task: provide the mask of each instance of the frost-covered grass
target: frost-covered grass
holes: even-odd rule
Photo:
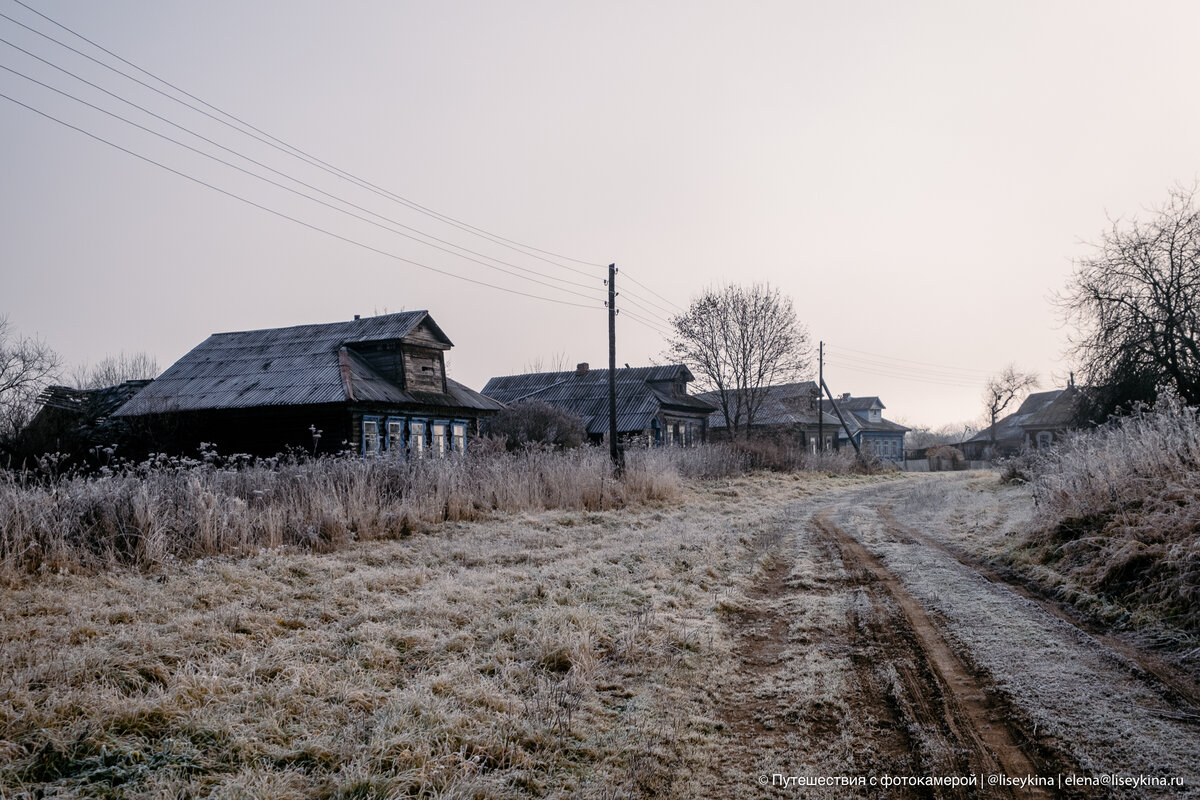
[[[1034,559],[1065,578],[1068,583],[1124,609],[1123,616],[1147,616],[1172,628],[1193,632],[1200,631],[1200,426],[1195,409],[1164,401],[1158,407],[1095,430],[1070,436],[1062,445],[1039,454],[1030,461],[1029,472],[1036,509],[1027,546]]]
[[[855,483],[863,479],[773,474],[719,481],[672,484],[672,502],[623,508],[531,510],[423,527],[405,538],[350,542],[327,554],[286,547],[245,556],[217,555],[177,561],[152,569],[118,566],[88,572],[50,573],[0,588],[0,796],[139,797],[340,798],[711,797],[704,785],[728,744],[711,697],[734,666],[723,608],[742,606],[786,500]],[[349,478],[324,484],[323,491],[366,492]],[[211,475],[199,485],[227,490],[239,477]]]
[[[672,459],[658,450],[631,454],[623,478],[614,480],[607,454],[588,448],[563,452],[538,451],[410,461],[340,457],[281,463],[275,459],[231,466],[212,456],[195,460],[159,457],[94,474],[47,478],[46,473],[0,472],[0,575],[12,576],[126,565],[156,567],[175,560],[222,554],[246,554],[287,545],[326,552],[356,540],[397,538],[431,523],[484,519],[494,514],[553,509],[592,511],[668,501],[678,496],[679,478]]]

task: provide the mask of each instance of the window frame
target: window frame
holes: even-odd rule
[[[360,427],[361,433],[361,453],[363,458],[373,458],[381,455],[380,421],[384,418],[378,415],[371,415],[363,414]],[[368,425],[374,426],[374,434],[368,434]],[[368,439],[373,439],[373,448],[368,448]]]

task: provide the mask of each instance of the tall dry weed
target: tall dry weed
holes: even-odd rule
[[[1130,612],[1145,612],[1175,627],[1193,631],[1200,630],[1200,423],[1196,411],[1169,397],[1151,411],[1143,411],[1091,431],[1072,434],[1057,448],[1037,454],[1030,463],[1036,529],[1028,544],[1037,558],[1091,593],[1121,602]]]
[[[0,471],[0,573],[8,575],[87,569],[119,564],[150,567],[171,559],[243,553],[287,545],[325,552],[351,540],[404,536],[422,524],[480,519],[496,512],[510,513],[550,509],[601,510],[669,500],[678,494],[678,474],[671,459],[652,452],[634,454],[621,480],[613,479],[607,454],[589,448],[562,452],[531,450],[474,457],[407,461],[332,458],[286,463],[273,460],[224,469],[214,460],[157,459],[106,470],[101,474],[57,477]]]

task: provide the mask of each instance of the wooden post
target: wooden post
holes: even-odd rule
[[[856,454],[860,459],[862,455],[858,442],[854,438],[846,423],[844,418],[834,399],[832,394],[822,378],[821,383],[822,387],[831,401],[831,405],[856,452]]]
[[[817,405],[818,421],[818,452],[823,453],[824,451],[823,420],[822,404],[820,401],[820,393],[818,390],[818,401]],[[824,385],[823,374],[823,340],[819,344],[819,381],[822,386]]]
[[[623,461],[617,439],[616,382],[615,374],[616,368],[616,343],[615,322],[617,311],[615,304],[617,294],[615,290],[615,276],[617,271],[615,264],[609,264],[609,276],[607,281],[608,293],[609,374],[609,433],[610,455],[615,475],[620,476],[623,471]]]

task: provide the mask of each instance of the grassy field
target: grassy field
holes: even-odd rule
[[[373,539],[364,524],[324,554],[295,543],[233,555],[184,557],[165,546],[154,559],[90,570],[76,559],[27,579],[11,576],[0,604],[0,796],[163,797],[330,798],[689,797],[718,761],[727,734],[713,712],[713,693],[732,656],[722,615],[737,611],[781,525],[778,508],[784,500],[879,479],[778,473],[697,482],[668,475],[633,501],[580,504],[579,508],[474,512],[475,519],[395,526]]]

